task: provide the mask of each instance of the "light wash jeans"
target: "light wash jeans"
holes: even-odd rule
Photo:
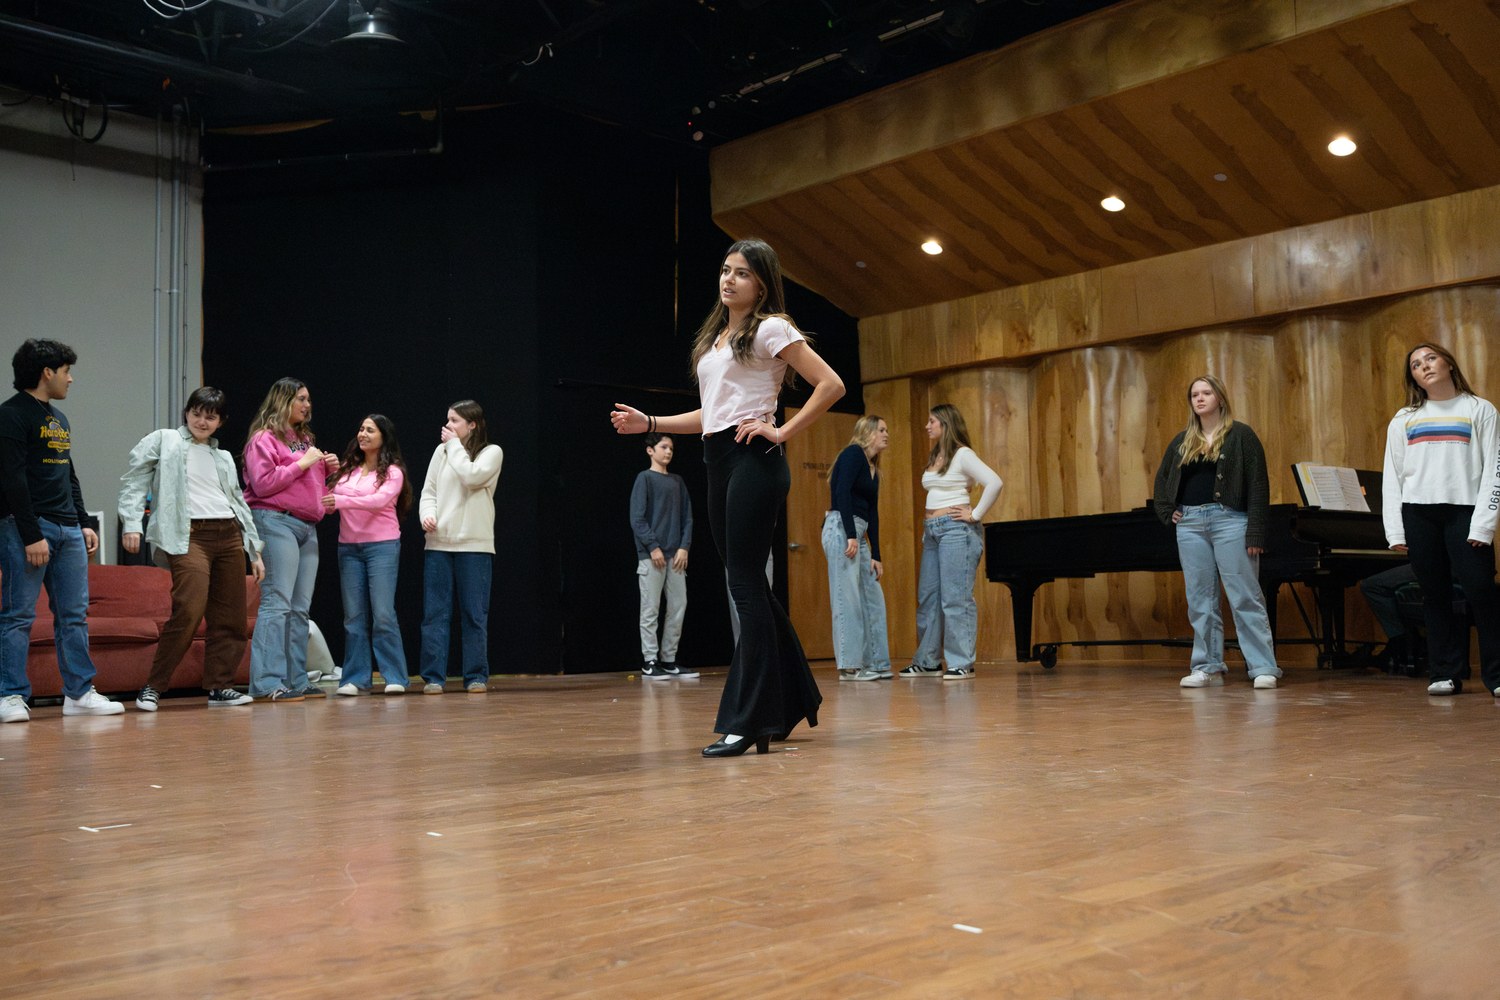
[[[1234,618],[1239,645],[1251,678],[1268,674],[1278,678],[1283,675],[1275,660],[1274,645],[1258,575],[1259,559],[1246,553],[1247,514],[1216,503],[1180,508],[1183,516],[1176,526],[1176,536],[1183,573],[1190,620],[1195,633],[1190,669],[1212,674],[1225,672],[1223,625],[1218,584],[1222,581]]]
[[[385,683],[405,686],[409,681],[400,628],[394,606],[401,547],[400,539],[359,543],[339,543],[338,558],[346,635],[346,644],[340,683],[353,685],[362,690],[371,688],[374,667],[378,666]]]
[[[977,604],[974,597],[976,572],[983,553],[982,524],[963,522],[944,516],[924,520],[922,557],[919,576],[917,622],[918,642],[913,664],[929,669],[937,667],[941,656],[948,670],[972,668],[976,657],[977,629]]]
[[[267,571],[261,585],[261,598],[251,643],[250,695],[261,698],[280,687],[296,692],[310,688],[305,665],[309,638],[308,616],[319,560],[316,525],[284,512],[256,509],[251,512],[263,546],[262,557]]]
[[[841,515],[836,511],[829,511],[825,517],[821,538],[828,564],[833,640],[837,665],[840,670],[868,668],[883,672],[890,671],[886,608],[882,589],[871,568],[872,554],[867,535],[868,525],[864,519],[855,516],[854,521],[859,547],[854,559],[845,555],[847,541]]]
[[[88,555],[80,526],[61,526],[40,517],[39,524],[50,551],[50,559],[43,567],[31,567],[13,515],[0,519],[0,623],[0,697],[15,695],[30,698],[31,688],[26,670],[32,627],[41,590],[45,587],[54,619],[55,652],[66,696],[79,699],[90,690],[96,671],[90,656],[87,625],[88,595]]]
[[[638,560],[638,577],[640,596],[640,635],[643,660],[675,663],[684,621],[686,605],[686,571],[680,573],[673,570],[670,555],[666,566],[657,570],[649,557]],[[664,590],[666,595],[666,616],[658,645],[658,621]]]

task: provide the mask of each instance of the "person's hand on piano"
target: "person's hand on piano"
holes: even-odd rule
[[[871,559],[871,571],[877,582],[883,577],[883,564],[878,560]]]
[[[1265,549],[1261,547],[1249,546],[1247,549],[1247,554],[1253,557],[1261,555],[1265,552]]]
[[[1389,546],[1392,550],[1404,553],[1408,552],[1408,545],[1403,544]]]
[[[859,547],[857,539],[850,538],[846,542],[846,547],[843,554],[847,558],[852,559],[857,556]]]

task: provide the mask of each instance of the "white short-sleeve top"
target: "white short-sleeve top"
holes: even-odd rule
[[[748,417],[773,422],[778,398],[787,363],[776,356],[786,347],[805,338],[786,320],[772,317],[760,323],[753,342],[754,363],[747,365],[739,364],[727,343],[704,354],[696,366],[700,390],[702,427],[705,435],[736,427]]]

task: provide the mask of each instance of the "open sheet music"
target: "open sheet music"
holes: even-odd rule
[[[1330,510],[1337,510],[1369,512],[1370,508],[1354,468],[1336,467],[1310,462],[1301,462],[1292,466],[1304,505]]]

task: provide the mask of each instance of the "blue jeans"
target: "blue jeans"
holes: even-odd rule
[[[487,619],[489,607],[493,556],[488,553],[452,552],[427,549],[424,558],[424,616],[422,625],[421,674],[425,682],[443,684],[447,678],[450,628],[456,602],[461,617],[464,684],[487,682],[489,673],[487,654]]]
[[[919,643],[912,663],[928,669],[938,667],[940,655],[949,670],[972,669],[976,656],[977,630],[977,604],[974,597],[976,572],[983,553],[983,537],[981,524],[963,522],[945,516],[924,520],[922,557],[919,575],[917,625]]]
[[[309,638],[308,617],[319,559],[316,526],[284,512],[255,509],[251,513],[264,546],[262,555],[266,571],[261,587],[261,599],[251,644],[250,695],[261,698],[280,687],[299,692],[310,687],[306,671],[307,648]]]
[[[401,543],[399,539],[363,543],[339,543],[338,558],[346,635],[346,644],[340,684],[352,684],[361,689],[370,689],[374,665],[378,665],[385,682],[404,686],[409,682],[400,629],[394,607]]]
[[[1239,644],[1251,678],[1267,674],[1278,678],[1283,675],[1275,660],[1274,645],[1258,575],[1258,557],[1251,557],[1246,550],[1247,514],[1216,503],[1182,508],[1182,516],[1175,530],[1184,579],[1190,621],[1195,633],[1190,669],[1210,673],[1228,672],[1224,660],[1224,640],[1219,591],[1221,581],[1233,614]]]
[[[55,651],[66,696],[79,699],[91,689],[96,670],[90,656],[87,626],[88,594],[88,555],[80,526],[61,526],[42,518],[38,522],[50,549],[50,560],[42,567],[32,567],[27,560],[24,547],[13,515],[0,519],[0,628],[0,697],[18,695],[29,698],[32,692],[26,670],[31,633],[38,598],[45,585],[54,619]]]
[[[863,518],[854,518],[859,546],[854,559],[845,555],[847,541],[841,515],[835,510],[826,514],[821,538],[828,563],[835,658],[839,669],[858,669],[862,667],[884,672],[890,670],[886,609],[882,588],[871,568],[872,554],[867,535],[867,525]]]

